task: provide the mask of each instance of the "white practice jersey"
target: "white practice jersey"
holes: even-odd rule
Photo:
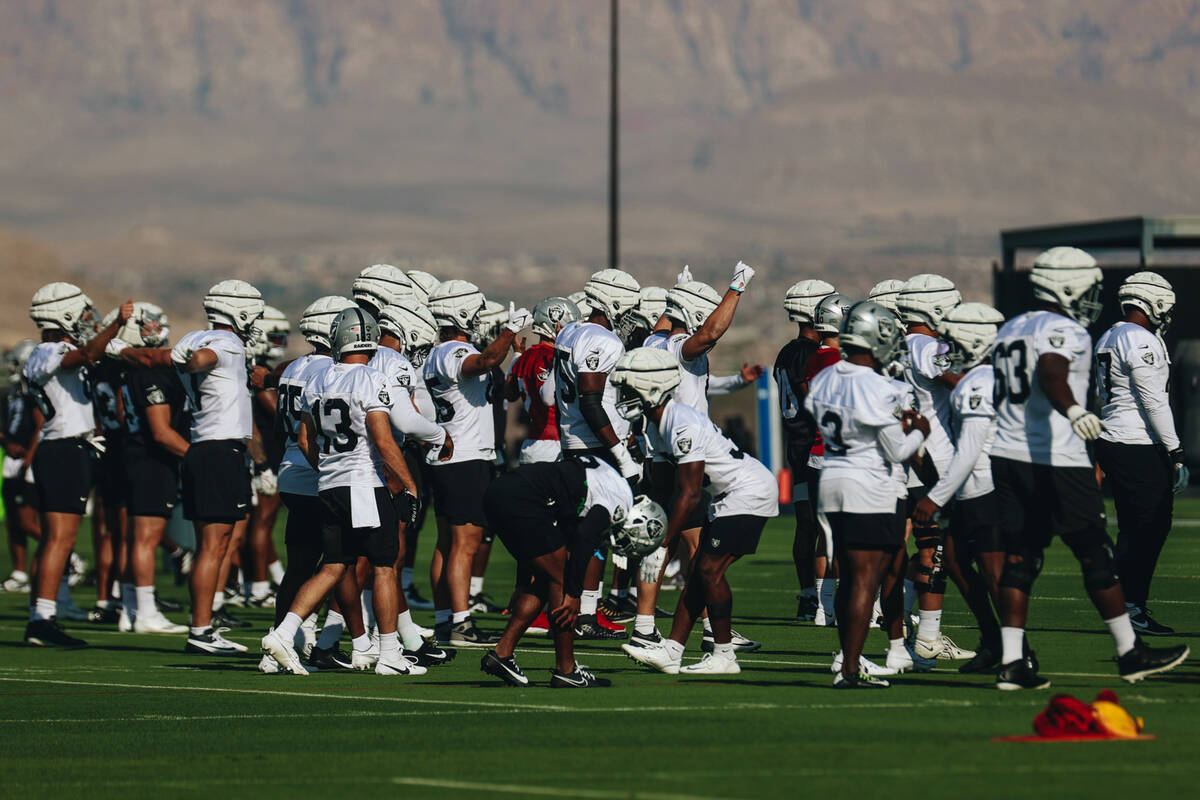
[[[892,476],[896,486],[897,498],[906,499],[911,488],[923,486],[907,461],[892,462]],[[912,386],[903,380],[886,376],[900,398],[900,406],[902,410],[919,411],[915,393]]]
[[[682,349],[685,342],[690,338],[690,334],[680,333],[656,341],[655,346],[665,350],[675,356],[681,367],[680,383],[674,394],[676,400],[692,407],[708,417],[709,410],[708,395],[710,375],[709,370],[709,360],[706,352],[690,362],[683,358]]]
[[[992,354],[995,379],[994,399],[997,413],[997,425],[992,455],[1017,461],[1066,467],[1092,467],[1084,441],[1075,434],[1068,419],[1052,407],[1037,378],[1036,369],[1039,358],[1048,353],[1058,354],[1070,361],[1068,383],[1076,403],[1086,404],[1092,353],[1090,337],[1085,328],[1075,321],[1055,312],[1041,310],[1024,313],[1006,322],[997,335]]]
[[[952,412],[952,432],[956,446],[973,449],[981,443],[974,438],[981,435],[982,448],[969,474],[954,495],[956,499],[967,500],[986,495],[994,490],[990,460],[990,454],[994,442],[996,413],[993,401],[994,389],[994,370],[990,364],[980,364],[968,371],[959,382],[951,394],[950,401]]]
[[[646,347],[663,348],[668,337],[669,333],[662,331],[656,331],[650,333],[643,341],[642,346]]]
[[[846,361],[841,361],[817,374],[810,383],[805,405],[816,420],[825,445],[825,456],[819,484],[819,508],[823,513],[842,512],[869,514],[895,512],[899,491],[899,477],[902,473],[894,468],[896,464],[905,461],[911,452],[903,458],[890,458],[880,437],[890,436],[897,441],[910,441],[918,433],[902,434],[900,420],[905,401],[904,391],[897,383],[867,367]],[[914,453],[920,441],[913,441],[911,449]]]
[[[580,373],[611,373],[617,362],[624,353],[624,347],[616,334],[600,325],[577,320],[565,326],[555,339],[555,379],[556,417],[563,450],[576,450],[605,447],[593,431],[580,412],[578,384]],[[602,405],[619,440],[624,441],[629,431],[629,423],[618,414],[616,408],[618,393],[615,387],[606,380],[602,398]]]
[[[1095,357],[1098,392],[1102,406],[1100,414],[1105,429],[1100,438],[1111,442],[1127,444],[1162,444],[1168,451],[1175,450],[1180,444],[1169,402],[1170,361],[1160,338],[1142,326],[1128,322],[1119,322],[1102,335],[1097,343]]]
[[[947,469],[953,456],[953,446],[949,434],[951,414],[949,404],[950,388],[936,380],[949,367],[948,344],[924,334],[908,334],[906,338],[907,348],[902,358],[904,378],[913,388],[917,403],[917,409],[930,423],[930,434],[926,442],[926,453],[932,458],[934,465],[941,474]]]
[[[345,486],[374,488],[385,486],[380,458],[367,429],[367,415],[375,411],[389,413],[393,401],[387,389],[387,378],[380,372],[362,364],[333,363],[309,380],[303,391],[303,409],[313,417],[318,453],[319,491]]]
[[[492,402],[495,389],[490,371],[475,377],[462,376],[462,364],[469,356],[480,353],[473,345],[464,341],[453,340],[434,345],[423,367],[424,381],[429,390],[436,409],[437,421],[452,439],[454,446],[452,459],[445,462],[434,462],[434,466],[476,460],[493,460],[495,452],[495,425]]]
[[[238,336],[228,330],[199,330],[186,334],[172,349],[171,358],[177,369],[187,361],[191,354],[202,349],[209,349],[217,355],[218,362],[209,372],[191,373],[179,371],[181,381],[187,394],[192,410],[191,443],[213,440],[245,440],[252,436],[252,409],[244,344]]]
[[[30,386],[31,392],[44,416],[44,424],[39,437],[44,440],[71,438],[88,435],[95,427],[93,408],[85,367],[81,366],[71,369],[61,369],[62,360],[67,353],[78,348],[67,342],[42,342],[34,349],[24,367],[24,375]]]
[[[607,511],[610,520],[622,520],[628,517],[634,501],[633,495],[629,482],[613,467],[602,459],[588,458],[585,463],[586,494],[579,508],[578,516],[583,519],[593,507],[602,507]]]
[[[667,402],[659,422],[648,426],[649,439],[656,453],[661,452],[671,462],[677,465],[702,461],[712,499],[708,513],[709,519],[739,515],[773,517],[778,515],[778,487],[772,473],[756,459],[744,453],[715,426],[709,418],[690,406],[672,399]]]
[[[308,384],[334,363],[329,355],[309,354],[298,358],[289,364],[280,377],[278,387],[278,413],[287,441],[278,474],[279,492],[307,496],[316,496],[318,492],[318,473],[309,463],[296,443],[303,412],[303,393]]]

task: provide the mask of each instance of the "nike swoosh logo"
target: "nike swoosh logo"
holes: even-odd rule
[[[560,679],[574,686],[582,686],[586,685],[586,680],[581,679],[576,681],[569,676],[560,676]]]

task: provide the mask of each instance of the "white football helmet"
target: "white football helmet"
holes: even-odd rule
[[[638,303],[640,286],[634,277],[625,271],[616,269],[604,269],[593,274],[585,285],[584,290],[587,301],[592,308],[604,312],[613,328],[617,325],[621,316],[631,310]]]
[[[857,347],[868,351],[880,367],[886,367],[899,358],[906,345],[904,325],[897,315],[882,305],[872,301],[863,301],[852,306],[847,313],[838,337],[841,347]]]
[[[826,297],[835,293],[834,287],[825,281],[817,279],[807,279],[792,285],[787,291],[783,305],[788,314],[789,320],[803,324],[814,324],[817,305]]]
[[[825,297],[818,303],[814,313],[814,327],[817,332],[825,336],[834,336],[838,334],[847,313],[854,303],[849,297],[835,292]]]
[[[402,269],[388,264],[374,264],[363,269],[352,284],[352,295],[356,303],[374,314],[384,307],[414,293],[412,282]]]
[[[950,368],[952,372],[959,373],[976,366],[988,356],[1000,326],[1004,321],[1004,316],[998,310],[984,303],[966,302],[956,306],[944,316],[938,327],[938,332],[950,345]]]
[[[1083,250],[1074,247],[1058,246],[1045,251],[1036,257],[1030,275],[1035,300],[1058,306],[1073,319],[1086,327],[1099,318],[1103,308],[1101,297],[1103,275],[1094,258]]]
[[[146,301],[135,301],[133,314],[117,333],[117,338],[135,347],[162,347],[167,343],[170,333],[168,316],[160,306]],[[102,329],[111,324],[118,317],[119,309],[113,309],[106,315],[101,323]]]
[[[610,542],[615,552],[628,558],[640,558],[651,553],[661,545],[666,535],[668,518],[663,508],[656,502],[645,495],[638,495],[629,513],[622,518],[618,514],[609,530]]]
[[[577,306],[567,298],[559,296],[551,296],[539,301],[534,307],[532,313],[532,329],[534,333],[551,341],[555,340],[559,331],[569,323],[580,319],[580,312]]]
[[[581,315],[581,319],[586,320],[591,314],[594,309],[593,305],[589,302],[584,291],[580,290],[572,293],[567,297],[579,310]]]
[[[937,274],[923,273],[914,276],[904,283],[896,298],[896,311],[906,325],[914,325],[923,324],[936,331],[938,323],[947,312],[961,301],[961,295],[951,280]]]
[[[1143,312],[1158,332],[1163,333],[1170,325],[1176,300],[1176,296],[1170,283],[1159,274],[1148,271],[1142,271],[1130,275],[1121,285],[1118,290],[1118,299],[1121,306],[1132,306]]]
[[[897,302],[897,297],[905,285],[905,281],[897,279],[886,279],[876,284],[869,292],[868,299],[898,313]]]
[[[227,325],[243,338],[249,335],[251,327],[262,315],[265,305],[258,290],[247,282],[235,279],[221,281],[211,287],[204,299],[203,304],[210,325]]]
[[[617,330],[619,336],[626,347],[639,346],[665,312],[666,306],[667,290],[656,286],[643,286],[639,291],[639,299],[637,305],[628,313],[622,317]]]
[[[427,307],[423,303],[411,302],[394,304],[385,307],[381,312],[378,322],[381,330],[401,341],[403,352],[413,365],[418,367],[423,365],[430,350],[437,340],[438,327]]]
[[[290,322],[283,312],[273,306],[265,305],[263,316],[257,324],[264,332],[268,346],[265,358],[271,361],[279,361],[285,357],[290,331]]]
[[[620,392],[616,411],[625,419],[631,421],[637,419],[648,409],[655,408],[673,395],[681,380],[679,363],[676,357],[665,350],[656,348],[638,347],[624,354],[618,361],[609,377],[609,382]]]
[[[93,337],[98,329],[100,318],[89,297],[76,285],[64,282],[53,282],[40,288],[33,296],[30,309],[30,316],[40,330],[61,330],[78,343],[84,343]]]
[[[482,350],[498,336],[508,318],[508,309],[502,304],[495,301],[487,300],[479,314],[469,338],[478,349]]]
[[[353,301],[343,296],[330,295],[318,298],[305,309],[300,319],[299,328],[301,334],[311,346],[330,349],[330,327],[335,317],[342,311],[355,305]]]
[[[430,273],[420,270],[415,269],[405,270],[405,273],[411,283],[411,290],[417,298],[422,304],[427,304],[431,293],[440,285],[440,281]]]
[[[690,334],[694,334],[703,324],[720,303],[721,298],[711,286],[698,281],[689,281],[676,285],[667,291],[665,312],[668,317],[683,323],[685,330]]]
[[[431,313],[439,327],[452,327],[467,333],[474,330],[477,317],[484,308],[486,299],[475,284],[462,280],[452,279],[441,283],[431,294],[428,305]]]

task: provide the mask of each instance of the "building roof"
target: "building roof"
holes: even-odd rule
[[[1200,249],[1200,217],[1190,216],[1148,217],[1133,217],[1012,229],[1001,231],[1002,267],[1004,271],[1014,271],[1016,251],[1022,249],[1041,250],[1060,245],[1076,246],[1085,249],[1128,249],[1138,251],[1140,264],[1144,267],[1153,266],[1156,250]]]

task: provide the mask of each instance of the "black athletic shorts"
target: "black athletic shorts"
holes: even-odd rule
[[[487,517],[487,527],[496,534],[518,563],[527,562],[566,546],[566,536],[555,516],[549,512],[545,499],[534,487],[515,472],[502,474],[489,486],[484,496],[484,506]]]
[[[318,551],[322,549],[322,527],[325,511],[324,504],[319,496],[303,495],[281,492],[280,497],[288,512],[285,534],[285,546],[294,547]]]
[[[378,527],[366,528],[352,528],[351,487],[338,487],[320,492],[320,500],[323,506],[323,518],[321,533],[323,561],[327,563],[353,564],[359,557],[365,556],[373,567],[393,567],[399,555],[399,523],[390,493],[385,487],[374,488],[374,498],[380,523]]]
[[[904,545],[905,517],[899,509],[891,513],[866,513],[832,512],[826,514],[832,533],[835,551],[846,549],[895,551]]]
[[[233,523],[241,520],[249,513],[251,505],[250,478],[246,463],[245,446],[241,440],[210,440],[192,444],[183,458],[182,465],[183,511],[186,519],[196,522]]]
[[[128,445],[123,451],[126,502],[130,516],[170,518],[179,500],[179,481],[180,459],[158,448],[152,449]]]
[[[33,473],[35,477],[38,508],[42,513],[55,512],[83,515],[86,511],[87,501],[94,487],[98,457],[97,450],[82,437],[47,440],[39,442],[33,461]]]
[[[107,438],[105,452],[100,455],[97,471],[96,489],[106,508],[118,508],[126,505],[127,491],[126,465],[124,455],[126,448],[123,439]]]
[[[21,506],[28,506],[37,509],[36,487],[25,479],[23,474],[12,477],[4,479],[2,486],[2,498],[6,508],[14,509]]]
[[[483,504],[483,496],[492,480],[492,463],[482,459],[455,463],[435,465],[431,468],[435,513],[439,516],[445,517],[450,525],[467,525],[486,526],[486,516]]]
[[[1004,541],[1000,534],[997,521],[996,495],[994,491],[981,496],[969,499],[956,501],[948,531],[958,542],[967,545],[969,553],[974,554],[990,552],[1001,552],[1005,550]]]
[[[1106,534],[1106,517],[1101,493],[1092,467],[1056,467],[1012,460],[993,456],[991,459],[998,526],[1007,551],[1012,552],[1027,548],[1044,549],[1055,535],[1068,536],[1094,529]]]
[[[700,551],[712,555],[729,555],[742,556],[752,554],[756,551],[767,518],[753,515],[733,515],[716,518],[703,524],[700,537]]]

